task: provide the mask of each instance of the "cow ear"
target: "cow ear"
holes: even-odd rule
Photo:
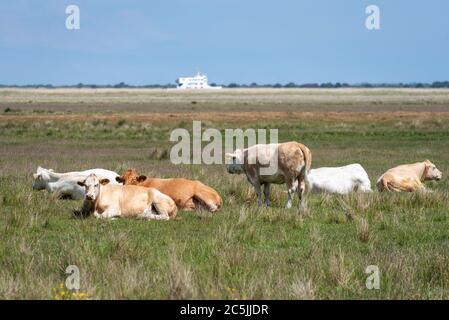
[[[233,159],[240,159],[242,155],[243,151],[240,149],[236,149],[231,155]]]
[[[84,187],[85,186],[84,182],[80,181],[79,181],[76,183],[80,186]]]
[[[227,159],[231,159],[235,157],[235,154],[233,153],[225,153],[225,158]]]
[[[147,177],[143,175],[139,175],[141,176],[137,177],[137,181],[140,182],[142,182],[146,180],[147,178]]]
[[[100,182],[101,185],[105,185],[109,183],[110,181],[111,180],[104,178],[106,179],[101,179]]]

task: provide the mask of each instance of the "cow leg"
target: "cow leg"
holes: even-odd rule
[[[285,207],[286,208],[288,209],[292,207],[292,195],[294,191],[290,188],[288,190],[288,198],[287,203]]]
[[[96,211],[95,210],[94,215],[96,218],[105,219],[115,219],[121,215],[115,210],[108,209],[108,210],[103,211],[101,214]]]
[[[297,192],[299,200],[299,207],[300,209],[304,209],[305,207],[305,200],[306,184],[304,180],[299,181],[298,179],[298,185]]]
[[[261,187],[259,180],[255,178],[253,178],[248,175],[247,174],[247,179],[251,184],[254,188],[257,195],[257,201],[259,206],[261,206],[263,202],[262,200],[262,196]]]
[[[261,187],[259,183],[254,183],[253,185],[256,193],[257,195],[257,201],[259,206],[261,206],[263,202],[262,200],[262,196]]]
[[[191,198],[181,204],[177,207],[185,211],[193,211],[197,209],[201,209],[202,208],[198,206],[200,205],[196,203],[195,202],[193,198]]]
[[[264,189],[265,203],[268,208],[270,205],[270,185],[269,183],[265,183],[264,185]]]
[[[214,212],[218,210],[219,208],[219,207],[214,201],[210,201],[206,202],[204,200],[195,198],[196,208],[198,210],[203,211],[201,210],[206,210],[210,212]]]
[[[219,198],[217,194],[211,190],[209,190],[206,188],[198,188],[195,193],[194,198],[194,199],[198,204],[201,210],[202,208],[206,209],[211,212],[214,212],[218,210],[220,206],[220,203]]]
[[[433,191],[429,189],[426,188],[424,184],[420,183],[419,184],[416,188],[416,191],[424,193],[432,193]],[[412,192],[415,190],[411,189],[411,193]]]
[[[143,212],[143,217],[149,220],[169,220],[169,216],[168,215],[164,215],[158,214],[153,213],[151,209],[145,209],[144,214]]]
[[[161,206],[155,203],[154,203],[145,209],[143,213],[143,217],[150,220],[169,220],[169,216],[167,211]]]
[[[292,182],[287,182],[288,194],[288,199],[287,203],[285,207],[286,208],[288,209],[292,207],[292,200],[294,192],[298,189],[297,181],[290,181]]]

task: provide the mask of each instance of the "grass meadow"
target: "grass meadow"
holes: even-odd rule
[[[0,94],[0,299],[45,299],[86,297],[90,299],[449,299],[449,289],[449,119],[449,91],[378,91],[299,90],[295,91],[224,91],[221,95],[154,91],[137,92],[108,91],[102,92],[2,90]],[[273,186],[271,208],[257,207],[253,190],[244,176],[227,175],[224,165],[173,165],[169,159],[171,130],[182,127],[191,130],[193,119],[202,120],[203,129],[210,128],[278,128],[280,141],[296,140],[307,145],[313,153],[313,167],[345,165],[358,162],[367,170],[373,186],[379,174],[396,165],[429,159],[444,173],[441,182],[426,185],[435,192],[424,194],[353,194],[346,196],[312,194],[307,197],[308,210],[300,213],[295,207],[289,210],[283,209],[287,196],[284,185]],[[213,187],[223,196],[224,208],[216,214],[180,211],[174,221],[117,220],[103,221],[90,217],[82,219],[71,214],[83,201],[57,200],[45,191],[32,191],[32,174],[39,165],[61,171],[79,170],[99,167],[120,172],[131,166],[148,176],[198,179]],[[65,270],[71,264],[80,268],[80,297],[60,287],[67,277]],[[365,283],[368,275],[364,272],[369,265],[379,266],[380,290],[367,290]]]

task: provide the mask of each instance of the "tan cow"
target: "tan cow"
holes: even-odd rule
[[[125,185],[136,185],[154,188],[167,195],[173,199],[179,209],[190,211],[205,208],[211,212],[215,212],[222,207],[222,200],[219,194],[212,188],[196,180],[196,181],[180,178],[163,179],[155,178],[149,178],[143,175],[139,175],[135,169],[128,169],[122,176],[116,178],[117,182],[121,182]]]
[[[93,214],[98,218],[135,217],[158,220],[168,220],[174,218],[177,212],[177,207],[173,200],[168,196],[155,189],[135,186],[110,185],[108,179],[99,179],[95,174],[91,174],[84,180],[77,183],[85,188],[85,200],[83,206],[83,214]]]
[[[404,164],[390,169],[380,176],[377,182],[377,187],[379,191],[394,191],[398,192],[402,191],[411,192],[419,190],[426,191],[426,189],[423,182],[427,180],[440,180],[442,177],[442,172],[438,170],[434,164],[428,160],[412,164]]]
[[[225,155],[230,161],[227,166],[228,173],[235,174],[245,173],[248,180],[254,187],[257,195],[259,206],[262,202],[261,185],[264,185],[265,202],[268,207],[270,204],[269,196],[271,183],[280,184],[286,183],[288,191],[288,200],[285,208],[290,208],[292,205],[292,196],[296,190],[300,201],[299,206],[304,208],[304,197],[308,187],[307,175],[312,163],[312,155],[308,147],[298,142],[293,141],[279,144],[258,144],[243,150],[238,149],[233,153]]]

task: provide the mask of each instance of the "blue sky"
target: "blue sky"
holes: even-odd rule
[[[130,84],[173,83],[177,77],[192,74],[199,70],[208,74],[210,82],[225,83],[235,82],[242,83],[286,83],[292,81],[298,83],[323,82],[427,82],[449,79],[449,1],[445,0],[306,0],[170,0],[162,1],[127,0],[16,0],[0,2],[0,84],[49,83],[59,85],[82,83],[113,84],[123,81]],[[381,30],[371,31],[365,28],[365,8],[372,3],[380,7]],[[81,12],[81,30],[67,30],[65,26],[66,15],[65,9],[68,4],[77,4]]]

